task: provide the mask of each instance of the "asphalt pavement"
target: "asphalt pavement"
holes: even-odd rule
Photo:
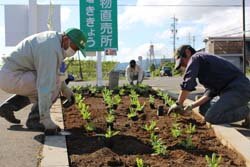
[[[35,167],[37,166],[39,162],[39,158],[38,156],[40,151],[42,147],[41,141],[43,140],[43,136],[41,132],[34,132],[30,131],[25,127],[25,123],[29,112],[30,112],[31,106],[31,104],[23,109],[15,113],[16,117],[22,121],[20,125],[14,125],[9,123],[4,119],[0,117],[0,167]],[[0,103],[3,103],[5,99],[6,99],[11,95],[4,92],[0,90]]]

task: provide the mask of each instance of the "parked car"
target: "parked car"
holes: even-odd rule
[[[151,75],[150,71],[145,71],[144,74],[145,77],[150,77]]]
[[[172,76],[172,72],[170,68],[165,66],[163,67],[162,68],[160,72],[160,76],[162,77],[163,76]]]

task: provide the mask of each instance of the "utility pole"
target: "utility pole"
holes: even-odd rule
[[[83,80],[82,70],[80,57],[79,50],[78,53],[78,57],[79,67],[79,71],[81,80]]]
[[[188,37],[187,35],[188,43],[190,46],[191,44],[191,34],[192,33],[188,32]]]
[[[48,23],[47,24],[48,30],[52,31],[53,29],[52,16],[53,18],[54,7],[52,1],[53,0],[50,0],[49,12],[48,17]]]
[[[176,49],[176,35],[177,33],[176,24],[178,20],[174,15],[173,20],[173,24],[171,24],[171,31],[173,35],[173,55],[175,53]]]
[[[195,36],[192,36],[193,45],[192,45],[194,49],[195,47]]]
[[[246,45],[245,47],[246,43],[245,30],[245,0],[242,0],[242,2],[243,12],[242,10],[243,14],[242,12],[243,18],[243,73],[246,74]]]

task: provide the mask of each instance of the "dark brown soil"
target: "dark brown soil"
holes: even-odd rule
[[[148,98],[140,97],[141,102],[146,102],[144,113],[139,115],[139,121],[132,121],[127,118],[127,114],[130,103],[129,96],[122,96],[122,101],[115,112],[116,114],[116,121],[114,124],[114,129],[120,131],[119,135],[113,137],[108,145],[104,138],[95,134],[104,134],[107,128],[106,126],[105,117],[107,113],[105,105],[101,96],[97,97],[85,97],[84,102],[89,105],[93,120],[94,123],[97,128],[94,133],[87,133],[83,127],[85,123],[82,118],[78,109],[74,106],[64,111],[65,126],[66,130],[70,131],[73,135],[67,136],[67,144],[71,167],[85,167],[128,166],[135,166],[135,160],[137,157],[142,159],[147,166],[156,167],[180,167],[184,166],[195,167],[205,167],[207,164],[205,158],[205,154],[210,156],[214,153],[222,156],[221,166],[224,167],[245,166],[243,159],[233,151],[222,145],[216,138],[212,130],[206,126],[205,122],[196,116],[195,115],[187,116],[182,116],[179,120],[183,129],[190,123],[195,124],[197,131],[193,136],[193,141],[195,148],[191,149],[186,149],[179,144],[186,136],[183,132],[183,135],[177,139],[172,137],[170,130],[172,126],[173,116],[166,116],[158,117],[156,113],[156,109],[150,109]],[[142,129],[142,126],[151,120],[157,120],[158,133],[168,147],[168,152],[167,156],[152,155],[153,151],[150,144],[150,136],[148,132]],[[157,99],[155,105],[156,106],[162,104],[162,100]],[[167,107],[164,107],[165,111],[167,111]]]

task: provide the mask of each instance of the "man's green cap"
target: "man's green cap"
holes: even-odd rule
[[[86,56],[85,51],[85,47],[87,40],[87,39],[84,33],[80,30],[76,28],[70,28],[66,30],[65,33],[70,39],[79,49],[84,56]]]

